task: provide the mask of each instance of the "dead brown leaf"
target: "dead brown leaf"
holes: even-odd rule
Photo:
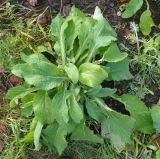
[[[14,86],[17,86],[22,85],[23,81],[22,79],[14,75],[10,75],[8,78],[9,82]]]

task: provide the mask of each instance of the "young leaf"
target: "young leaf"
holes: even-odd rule
[[[57,66],[51,63],[46,62],[42,61],[41,61],[37,63],[30,63],[22,64],[12,70],[12,73],[18,76],[19,74],[20,73],[28,84],[33,85],[41,89],[43,89],[48,90],[60,85],[66,78],[64,75]]]
[[[150,111],[151,113],[152,118],[153,122],[153,125],[156,130],[157,133],[160,133],[160,107],[158,104],[157,106],[153,106]]]
[[[87,111],[90,117],[100,122],[104,121],[104,117],[103,112],[99,106],[93,101],[89,101],[91,100],[89,98],[86,102],[86,105]]]
[[[131,1],[127,4],[126,9],[123,13],[122,16],[122,18],[129,18],[133,16],[142,6],[143,4],[143,0],[129,0]]]
[[[43,126],[44,125],[40,122],[38,122],[34,132],[34,140],[35,150],[38,151],[39,151],[41,147],[41,143],[39,141],[41,133]]]
[[[118,62],[123,60],[129,55],[126,53],[121,53],[116,43],[112,43],[104,54],[103,56],[104,60],[106,60],[108,62]]]
[[[63,17],[61,15],[57,15],[52,21],[50,28],[50,32],[51,36],[53,36],[57,41],[59,39],[61,27],[64,21]]]
[[[126,110],[129,111],[130,115],[136,120],[135,125],[136,129],[142,132],[147,134],[151,134],[153,131],[153,124],[150,111],[149,110],[143,102],[137,97],[132,95],[126,94],[127,95],[122,95],[121,98],[122,101],[125,105]]]
[[[68,63],[65,67],[65,71],[66,71],[68,76],[72,81],[73,83],[77,83],[79,79],[79,72],[77,68],[74,64],[70,63]]]
[[[44,124],[49,124],[53,122],[55,118],[54,114],[55,112],[55,111],[52,105],[51,100],[46,91],[38,91],[36,95],[35,96],[33,104],[33,109],[36,117],[38,121],[39,121]]]
[[[95,143],[101,143],[101,144],[103,143],[103,139],[94,134],[92,130],[90,130],[85,124],[81,124],[77,126],[73,132],[71,136],[71,139],[77,140],[88,141]]]
[[[86,53],[85,50],[86,52],[87,48],[88,50],[91,42],[92,30],[95,24],[95,21],[92,19],[88,17],[88,18],[83,19],[83,23],[80,26],[79,30],[80,30],[78,34],[79,46],[77,53],[76,52],[75,57],[75,58],[77,62],[78,58]]]
[[[75,123],[80,123],[80,122],[83,118],[83,114],[82,110],[79,105],[77,101],[76,100],[74,95],[71,95],[69,99],[70,100],[69,105],[70,103],[69,107],[70,105],[69,112],[69,113],[72,119]]]
[[[97,64],[89,63],[85,63],[83,64],[79,67],[80,79],[79,79],[81,83],[90,87],[94,87],[97,86],[102,83],[104,79],[106,79],[108,75],[106,71],[98,65]]]
[[[123,59],[125,60],[115,63],[108,63],[107,66],[109,69],[109,75],[108,80],[120,81],[121,80],[128,80],[132,78],[132,76],[130,72],[129,71],[129,64],[128,59]]]
[[[155,25],[151,16],[151,11],[147,9],[148,10],[144,11],[140,18],[140,28],[143,34],[145,35],[149,35],[153,26]]]

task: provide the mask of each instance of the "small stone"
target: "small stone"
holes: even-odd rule
[[[110,3],[110,6],[113,7],[114,7],[114,3]]]
[[[122,15],[121,11],[118,11],[117,13],[117,17],[118,15],[119,17]]]

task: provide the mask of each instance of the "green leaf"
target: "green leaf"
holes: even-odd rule
[[[86,125],[82,124],[81,124],[77,126],[73,132],[71,136],[71,139],[76,140],[89,141],[95,143],[101,143],[101,144],[103,143],[103,139],[94,134],[92,130],[89,129]]]
[[[130,137],[134,128],[135,120],[133,118],[126,115],[124,115],[114,111],[107,111],[106,114],[106,118],[105,122],[107,129],[108,127],[109,132],[119,136],[122,141],[123,142],[128,143],[130,141]]]
[[[113,110],[106,105],[103,100],[102,100],[98,98],[94,98],[96,102],[101,108],[106,118],[105,118],[104,122],[106,125],[106,126],[111,134],[115,134],[116,135],[120,138],[122,142],[128,143],[130,140],[130,136],[134,128],[135,121],[134,118],[130,117],[131,116],[124,115]]]
[[[69,96],[68,92],[64,90],[62,91],[60,91],[53,97],[52,102],[52,107],[54,111],[54,115],[58,123],[61,124],[65,123],[67,124],[69,120],[69,115],[68,113],[69,109],[66,101]]]
[[[104,121],[104,117],[103,112],[101,109],[95,102],[88,99],[86,102],[86,105],[87,111],[90,117],[100,122]]]
[[[28,84],[36,86],[38,88],[48,90],[58,86],[63,82],[66,78],[59,68],[55,65],[51,63],[45,62],[39,61],[41,62],[35,63],[30,63],[22,64],[12,70],[12,73],[18,76],[20,72],[21,75],[25,80]]]
[[[65,71],[66,71],[68,76],[72,81],[73,83],[77,83],[79,79],[79,72],[77,68],[74,64],[70,63],[68,63],[65,67]]]
[[[150,111],[151,113],[152,118],[153,122],[153,125],[156,130],[157,133],[160,133],[160,107],[158,104],[157,106],[153,106]]]
[[[88,89],[87,95],[92,96],[99,97],[104,98],[102,97],[112,96],[116,91],[116,89],[104,88],[103,88],[100,86],[93,88],[89,90]]]
[[[22,104],[21,107],[21,115],[27,117],[31,116],[33,112],[33,102],[35,95],[35,93],[31,93],[27,95],[21,99]]]
[[[51,25],[50,26],[50,32],[51,36],[53,36],[56,40],[59,39],[61,27],[64,21],[63,17],[61,15],[57,15],[52,21]]]
[[[72,119],[75,123],[80,123],[80,122],[83,118],[83,114],[82,110],[79,105],[77,101],[76,100],[74,95],[71,95],[69,99],[70,99],[70,106],[69,104],[70,108],[69,109],[69,113]]]
[[[50,55],[54,55],[54,52],[53,52],[51,44],[48,42],[46,43],[45,43],[37,47],[36,50],[37,53],[41,53],[46,52],[52,54]]]
[[[80,25],[79,30],[78,37],[79,43],[79,47],[77,53],[75,53],[75,58],[77,61],[79,57],[85,54],[86,54],[86,50],[89,49],[91,41],[92,31],[94,24],[95,26],[95,21],[91,18],[88,17],[83,19],[83,23]]]
[[[23,86],[16,86],[18,87],[14,87],[9,90],[6,95],[7,99],[14,100],[16,100],[24,97],[32,92],[33,92],[37,89],[33,88],[27,88]]]
[[[29,55],[29,56],[23,53],[21,55],[22,60],[27,63],[37,63],[42,61],[46,62],[50,62],[49,61],[43,54],[39,53],[37,53]]]
[[[58,152],[60,156],[61,155],[63,151],[64,151],[67,146],[67,142],[65,138],[67,134],[67,127],[65,126],[61,126],[56,123],[54,123],[52,124],[47,126],[47,128],[43,130],[43,138],[47,145],[48,146],[49,146],[52,150],[55,146]]]
[[[98,65],[97,64],[89,63],[85,63],[83,64],[79,67],[80,79],[79,79],[81,83],[90,87],[94,87],[97,86],[102,83],[104,79],[106,79],[108,75],[106,71]]]
[[[129,64],[128,59],[123,59],[125,60],[115,63],[108,63],[107,66],[109,69],[108,81],[109,80],[119,81],[122,80],[128,80],[132,78],[132,76],[130,72],[129,71]]]
[[[123,13],[122,16],[122,18],[129,18],[136,14],[137,11],[141,8],[143,4],[143,0],[129,0],[131,1],[127,4],[126,9]]]
[[[21,108],[21,115],[27,117],[31,116],[33,112],[33,102],[29,102],[27,103],[22,105]]]
[[[39,141],[41,133],[43,126],[44,125],[40,122],[38,122],[34,132],[34,140],[35,150],[38,151],[39,151],[41,147],[41,143]]]
[[[116,38],[112,36],[96,36],[98,37],[94,37],[94,39],[92,43],[90,48],[92,48],[88,51],[89,53],[89,54],[86,61],[89,62],[90,62],[93,57],[94,59],[97,53],[99,51],[97,50],[103,47],[109,46],[110,45],[112,41],[116,41]]]
[[[140,28],[143,34],[145,35],[149,35],[153,26],[155,25],[151,16],[151,11],[147,9],[147,10],[143,12],[140,18]]]
[[[137,96],[126,94],[127,95],[122,95],[121,98],[122,101],[125,105],[126,110],[129,111],[130,115],[136,120],[135,125],[136,129],[144,133],[149,134],[153,133],[153,124],[150,111],[149,110],[146,106]]]
[[[38,91],[36,95],[35,96],[33,104],[33,109],[36,117],[38,121],[39,121],[44,124],[48,124],[53,123],[53,122],[55,118],[54,113],[55,115],[55,111],[52,105],[52,104],[51,100],[46,91]]]
[[[123,60],[129,55],[126,53],[121,53],[116,43],[112,43],[104,54],[103,56],[104,60],[106,60],[108,62],[118,62]]]

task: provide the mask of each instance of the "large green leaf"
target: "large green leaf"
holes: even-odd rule
[[[151,113],[152,118],[153,122],[153,125],[156,130],[157,133],[160,133],[160,107],[158,104],[157,106],[153,106],[150,111]]]
[[[80,122],[83,118],[83,112],[78,103],[76,100],[75,96],[73,95],[71,95],[69,99],[69,105],[70,103],[69,107],[70,105],[69,112],[69,113],[72,119],[75,123],[80,123]]]
[[[77,83],[79,79],[79,72],[77,68],[74,64],[70,63],[68,63],[65,67],[65,71],[66,71],[68,76],[72,81],[73,83]]]
[[[122,95],[121,98],[122,101],[125,105],[126,110],[129,111],[130,115],[136,120],[135,125],[136,129],[144,133],[151,134],[153,131],[153,124],[150,111],[149,110],[146,106],[137,96],[126,94],[127,95]]]
[[[145,35],[149,35],[153,26],[155,25],[151,16],[151,11],[147,9],[148,10],[144,11],[140,18],[140,28],[143,34]]]
[[[63,151],[64,151],[67,146],[67,142],[65,138],[67,134],[67,127],[63,125],[63,126],[58,125],[58,123],[54,123],[52,124],[47,126],[47,128],[43,130],[43,138],[48,147],[52,149],[55,147],[57,150],[59,154],[60,155],[61,155]]]
[[[21,74],[21,75],[25,80],[28,84],[36,86],[38,88],[48,90],[58,86],[67,78],[64,75],[57,66],[51,63],[46,62],[42,61],[41,61],[37,63],[29,63],[18,65],[18,67],[14,67],[12,71],[13,74],[17,75],[17,76]]]
[[[103,139],[93,133],[93,131],[88,128],[85,124],[79,124],[75,129],[72,134],[71,137],[71,139],[77,140],[88,141],[95,143],[103,143]]]
[[[114,134],[118,136],[119,136],[122,141],[123,142],[128,143],[130,141],[130,137],[132,133],[134,128],[135,120],[133,118],[126,115],[124,115],[114,111],[107,111],[106,114],[106,118],[105,122],[107,129],[108,127],[109,132]]]
[[[109,62],[118,62],[123,60],[128,56],[127,53],[121,53],[116,43],[112,43],[104,54],[103,56],[104,60],[108,61]]]
[[[108,75],[106,71],[98,65],[97,64],[89,63],[85,63],[83,64],[79,67],[80,79],[79,79],[81,83],[90,87],[94,87],[97,86],[102,83],[103,80],[107,78]]]
[[[86,105],[87,111],[90,117],[98,121],[99,122],[105,121],[104,120],[104,115],[102,110],[101,109],[95,102],[88,99],[86,102]]]
[[[100,99],[96,97],[97,98],[94,98],[96,102],[101,108],[106,118],[105,118],[104,122],[106,125],[106,126],[111,134],[115,134],[116,135],[120,138],[122,142],[128,143],[130,141],[130,137],[133,130],[134,129],[135,119],[129,116],[125,115],[124,115],[113,110],[106,105],[103,100]]]
[[[38,91],[36,95],[35,96],[33,104],[33,109],[36,117],[38,121],[39,121],[44,124],[49,124],[53,122],[55,118],[54,114],[55,112],[54,108],[53,108],[51,100],[46,91]]]
[[[64,91],[60,91],[53,97],[52,102],[52,106],[54,111],[54,115],[58,123],[62,124],[65,123],[67,124],[69,120],[69,115],[68,113],[69,109],[68,105],[66,101],[69,96],[69,93],[67,91],[63,90]]]
[[[132,76],[130,72],[129,71],[129,64],[128,59],[124,59],[124,60],[119,62],[113,63],[108,63],[107,66],[109,69],[108,81],[109,80],[119,81],[122,80],[128,80],[132,78]]]
[[[129,0],[131,1],[127,4],[126,9],[123,13],[122,16],[122,18],[129,18],[133,16],[142,6],[143,4],[143,0]]]

